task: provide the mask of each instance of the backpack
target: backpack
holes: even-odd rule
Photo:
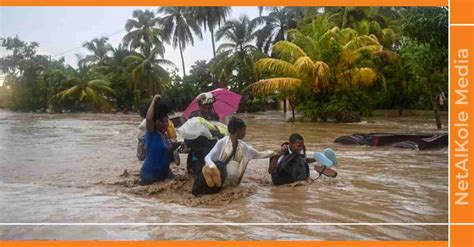
[[[306,160],[305,155],[305,149],[303,155],[296,153],[291,153],[291,155],[287,149],[281,161],[277,164],[276,171],[272,175],[272,182],[276,185],[280,185],[292,183],[297,181],[301,181],[305,180],[309,178],[309,166]]]

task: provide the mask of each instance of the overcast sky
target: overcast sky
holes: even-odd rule
[[[105,36],[109,37],[109,41],[115,48],[126,32],[124,28],[127,19],[132,18],[132,12],[136,9],[148,9],[156,12],[157,7],[0,7],[0,37],[13,37],[18,35],[21,40],[30,42],[34,41],[39,43],[38,54],[51,55],[53,59],[58,59],[63,56],[68,64],[74,65],[78,63],[75,54],[87,55],[88,51],[81,47],[83,43],[97,37]],[[195,39],[195,44],[186,48],[184,55],[187,72],[196,60],[209,60],[212,56],[212,47],[210,39],[210,35],[207,31],[203,36],[203,40]],[[258,7],[233,7],[230,19],[237,18],[245,13],[251,18],[258,16]],[[165,58],[175,63],[181,74],[181,62],[179,50],[175,50],[170,46],[166,46]],[[5,56],[5,50],[0,48],[0,56]]]

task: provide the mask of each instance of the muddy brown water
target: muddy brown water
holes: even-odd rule
[[[137,115],[81,114],[48,114],[16,113],[0,110],[0,239],[215,239],[220,240],[295,239],[342,240],[348,239],[407,240],[446,240],[448,233],[447,225],[383,226],[292,225],[181,225],[177,226],[127,225],[122,223],[358,223],[446,223],[448,219],[448,148],[420,151],[383,147],[347,146],[332,143],[337,136],[355,133],[382,132],[415,133],[447,132],[446,128],[437,132],[430,114],[414,115],[400,117],[388,114],[367,118],[361,123],[347,124],[321,123],[285,123],[283,113],[273,112],[238,115],[247,121],[248,126],[245,141],[260,150],[274,149],[294,131],[304,135],[309,157],[313,151],[320,151],[327,147],[334,148],[340,161],[336,168],[339,174],[336,179],[318,179],[301,185],[277,187],[271,186],[267,160],[251,160],[241,187],[224,190],[220,195],[195,198],[189,193],[192,180],[184,172],[185,163],[174,167],[175,179],[146,187],[135,185],[140,165],[135,156],[137,126],[141,122]],[[111,223],[111,225],[71,225],[67,226],[35,225],[19,225],[13,223]],[[445,113],[442,121],[446,127],[447,118]],[[316,178],[317,173],[313,170],[310,177]],[[180,159],[186,161],[184,153]]]

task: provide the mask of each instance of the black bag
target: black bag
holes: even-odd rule
[[[205,164],[204,160],[205,156],[209,153],[216,143],[218,141],[214,139],[210,140],[205,137],[201,136],[196,139],[192,140],[185,140],[186,145],[191,148],[188,153],[187,162],[187,170],[196,176],[201,172],[202,168]]]
[[[275,172],[272,176],[272,180],[273,184],[278,185],[282,185],[292,183],[298,181],[302,181],[308,179],[309,175],[309,166],[305,158],[305,156],[298,153],[294,153],[290,154],[287,150],[283,158],[278,164]]]
[[[192,193],[194,196],[206,194],[214,194],[219,192],[222,188],[222,186],[221,187],[210,187],[208,186],[202,173],[202,168],[197,175],[195,179],[193,184]],[[213,161],[220,172],[221,180],[222,185],[224,184],[227,174],[226,167],[227,165],[234,156],[237,148],[232,147],[234,148],[230,156],[224,161],[216,160],[218,161]]]

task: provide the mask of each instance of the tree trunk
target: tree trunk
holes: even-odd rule
[[[341,30],[344,29],[347,24],[347,17],[348,11],[348,7],[344,7],[344,10],[342,19]]]
[[[213,27],[209,27],[211,28],[209,29],[211,34],[211,38],[213,53],[213,57],[217,56],[216,55],[215,45],[214,36],[214,32]]]
[[[402,116],[403,114],[403,107],[401,106],[399,106],[398,113],[399,116]]]
[[[283,103],[283,111],[286,115],[287,111],[287,100],[288,99],[284,98]]]
[[[292,113],[292,119],[295,120],[295,104],[294,102],[290,100],[290,102],[289,102]]]
[[[180,53],[181,57],[183,70],[183,80],[186,75],[185,68],[185,66],[183,54],[183,50],[180,42],[179,45]]]
[[[211,38],[213,53],[213,59],[216,55],[215,45],[214,32],[214,27],[210,27],[209,29],[211,34]],[[220,86],[218,83],[218,79],[217,72],[211,71],[212,80],[213,86],[214,87],[216,88]]]
[[[439,110],[439,106],[437,102],[435,101],[437,100],[433,100],[432,106],[433,104],[434,115],[436,123],[437,129],[441,129],[442,128],[442,124],[440,118]]]
[[[438,130],[442,128],[442,124],[440,119],[439,108],[435,91],[430,83],[428,83],[428,86],[432,100],[432,108],[434,112],[435,122],[436,120],[436,125]]]

